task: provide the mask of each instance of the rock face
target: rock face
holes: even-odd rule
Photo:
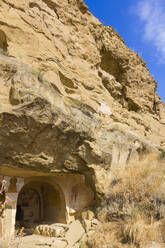
[[[0,0],[0,94],[0,172],[7,170],[16,173],[14,168],[21,168],[24,173],[35,171],[41,174],[46,173],[50,175],[55,172],[75,173],[79,172],[86,176],[86,180],[99,194],[105,192],[107,171],[123,166],[129,161],[137,160],[145,153],[165,149],[165,106],[156,93],[156,82],[150,74],[141,58],[134,52],[128,49],[119,35],[110,27],[105,27],[94,17],[89,13],[86,5],[80,0]]]

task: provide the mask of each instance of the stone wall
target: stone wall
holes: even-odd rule
[[[57,174],[53,177],[39,177],[23,178],[8,176],[1,176],[1,180],[6,180],[6,194],[5,211],[4,216],[1,220],[1,237],[4,242],[8,242],[14,234],[15,230],[15,223],[17,228],[28,227],[32,225],[37,225],[44,223],[69,223],[79,216],[85,207],[89,206],[92,202],[94,198],[94,195],[91,189],[85,184],[84,177],[80,175],[73,175]]]

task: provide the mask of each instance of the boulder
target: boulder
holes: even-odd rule
[[[70,247],[71,247],[79,241],[82,237],[85,232],[85,231],[82,225],[79,220],[75,220],[77,221],[72,222],[69,227],[69,230],[66,232],[65,237],[66,241],[67,240],[69,248]]]

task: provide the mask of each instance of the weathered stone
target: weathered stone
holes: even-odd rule
[[[77,243],[72,247],[75,248],[80,248],[80,244],[78,243]]]
[[[95,226],[99,224],[99,221],[97,219],[93,219],[91,222],[91,224]]]
[[[85,232],[85,231],[82,225],[79,220],[75,220],[77,221],[72,222],[69,227],[69,229],[66,233],[65,238],[67,240],[69,248],[70,247],[71,247],[80,240],[83,235]]]
[[[86,232],[88,232],[91,228],[92,224],[90,220],[86,219],[83,220],[83,225]]]
[[[62,227],[56,227],[55,229],[55,233],[56,237],[64,237],[65,233],[65,229]]]
[[[91,230],[87,233],[87,237],[88,237],[92,236],[95,232],[95,230]]]
[[[43,236],[54,237],[64,237],[65,233],[65,231],[69,228],[65,225],[60,224],[62,225],[61,226],[59,225],[39,225],[35,228],[34,233],[34,234],[38,234]]]
[[[53,243],[51,247],[54,248],[63,248],[67,247],[67,242],[66,242],[63,240],[56,239]]]
[[[95,217],[94,211],[93,213],[91,210],[88,210],[88,220],[92,221],[91,220]]]
[[[50,226],[55,227],[60,227],[61,229],[61,227],[66,230],[67,228],[68,230],[68,224],[59,223],[55,223]]]
[[[85,210],[87,211],[83,211],[82,214],[82,218],[85,219],[90,220],[90,222],[93,218],[94,220],[95,214],[90,210]]]

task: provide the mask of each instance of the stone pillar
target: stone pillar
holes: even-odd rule
[[[22,188],[24,185],[24,179],[22,178],[17,178],[16,189],[18,193],[19,193]]]
[[[15,223],[16,211],[17,203],[18,193],[6,193],[6,198],[7,198],[5,206],[5,210],[4,227],[4,232],[3,236],[5,237],[5,240],[10,240],[12,237],[14,233],[15,229]]]
[[[5,213],[3,219],[1,219],[2,225],[2,238],[4,242],[4,247],[9,244],[10,241],[14,234],[15,228],[15,223],[17,204],[17,200],[19,191],[20,191],[24,184],[24,179],[20,178],[4,176],[2,179],[6,181],[5,188],[6,195],[5,208]]]

